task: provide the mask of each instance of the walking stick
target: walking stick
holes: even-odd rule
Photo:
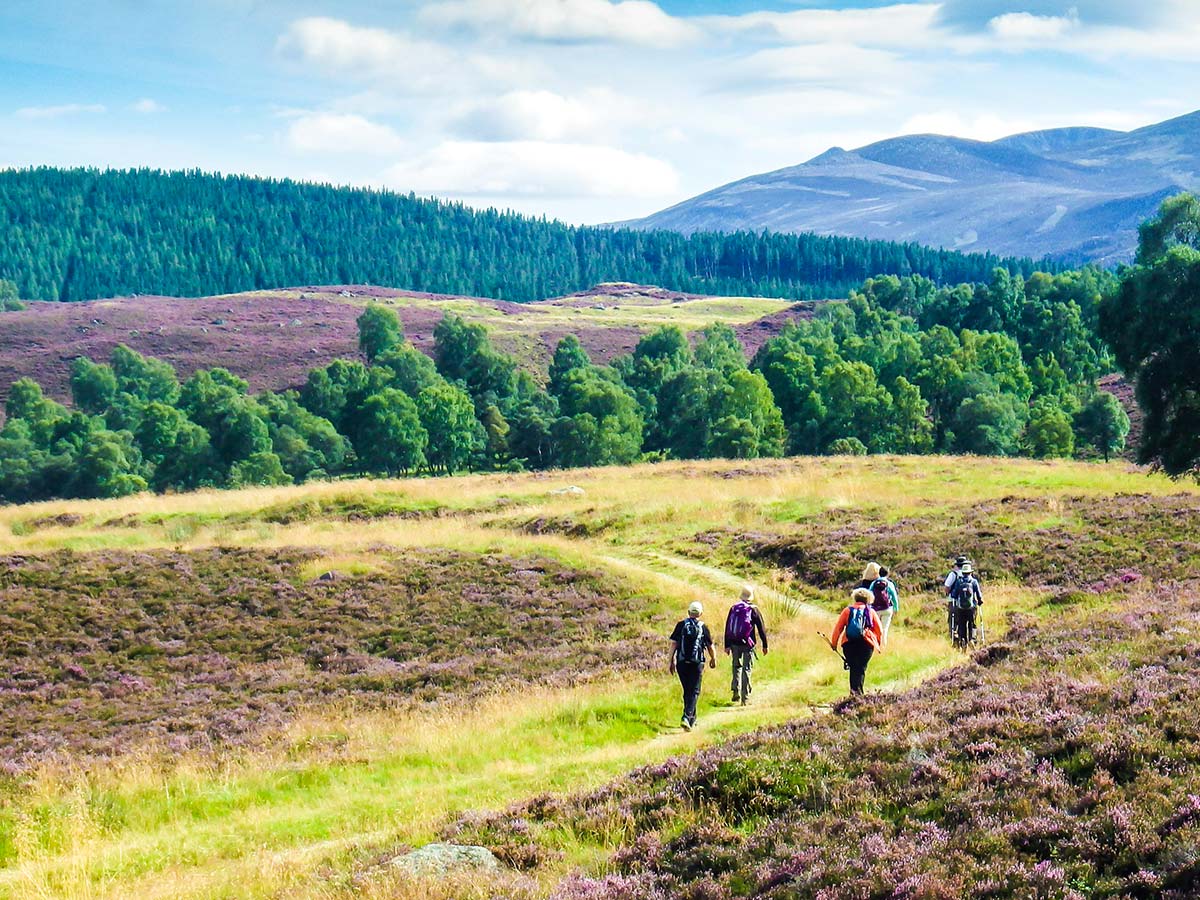
[[[816,633],[831,650],[842,660],[844,668],[848,669],[849,665],[848,661],[842,653],[834,647],[829,637],[822,632],[818,631]]]

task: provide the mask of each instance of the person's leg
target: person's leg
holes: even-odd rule
[[[884,646],[887,642],[890,628],[895,610],[889,607],[888,609],[878,613],[881,625]]]
[[[842,650],[849,668],[849,681],[851,693],[856,694],[862,694],[865,672],[865,665],[862,661],[864,648],[869,648],[865,640],[851,640],[842,645]]]
[[[739,699],[739,686],[741,677],[740,666],[740,648],[735,646],[731,648],[730,656],[731,658],[731,683],[730,688],[732,701],[735,702]]]
[[[684,703],[683,716],[689,723],[694,724],[696,717],[696,708],[700,690],[702,675],[702,667],[696,664],[686,663],[679,665],[678,670],[683,689],[683,699]]]
[[[691,724],[695,726],[696,720],[698,700],[700,696],[701,692],[704,669],[703,663],[695,666],[695,676],[689,706],[689,716]]]
[[[743,650],[742,664],[741,701],[743,704],[747,701],[752,690],[752,671],[756,657],[755,649],[748,647]]]
[[[859,693],[865,693],[865,675],[870,662],[873,656],[874,648],[864,640],[864,649],[861,661],[861,673],[859,679]]]
[[[681,685],[683,709],[682,718],[683,722],[688,722],[688,705],[692,678],[691,671],[694,667],[686,663],[679,663],[677,666],[677,674]]]
[[[977,608],[972,607],[966,614],[967,622],[967,626],[966,630],[971,643],[977,642]]]

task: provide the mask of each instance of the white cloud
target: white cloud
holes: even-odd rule
[[[719,76],[728,87],[751,90],[781,86],[806,86],[823,87],[842,92],[866,91],[873,95],[893,94],[918,74],[921,65],[904,60],[894,52],[846,44],[830,43],[772,48],[759,51],[728,67]]]
[[[437,42],[414,37],[402,31],[356,26],[342,20],[325,17],[307,17],[292,22],[276,42],[276,53],[303,65],[315,67],[329,74],[360,81],[386,83],[390,91],[399,94],[442,94],[466,83],[506,85],[535,70],[527,61],[514,58],[503,59],[462,51]]]
[[[671,16],[648,0],[474,0],[447,0],[424,6],[419,17],[427,24],[483,31],[498,29],[524,39],[555,42],[609,42],[655,47],[675,47],[699,37],[699,30],[687,20]]]
[[[135,112],[142,114],[155,114],[165,112],[167,108],[165,106],[150,98],[142,98],[132,104],[130,108]]]
[[[388,126],[373,122],[362,116],[351,114],[325,113],[306,113],[294,119],[290,124],[286,136],[290,149],[304,153],[352,154],[363,155],[393,155],[402,151],[405,145],[403,138]]]
[[[101,114],[107,112],[107,107],[101,104],[65,104],[61,105],[32,107],[25,107],[17,110],[15,114],[19,117],[29,119],[44,119],[57,118],[81,114]]]
[[[790,11],[756,11],[734,16],[710,16],[699,20],[709,29],[715,32],[755,34],[784,42],[805,44],[834,43],[903,48],[919,48],[928,47],[944,40],[946,34],[937,27],[939,3],[904,3],[865,9],[806,9]]]
[[[1066,16],[1051,16],[1037,15],[1026,12],[1012,12],[995,17],[988,22],[988,29],[992,35],[1003,41],[1025,43],[1055,41],[1080,25],[1078,16],[1073,10]]]
[[[592,89],[572,98],[544,90],[516,90],[474,105],[452,121],[452,129],[462,137],[483,141],[506,141],[521,140],[590,142],[601,129],[610,135],[632,121],[647,123],[651,120],[639,101],[620,96],[606,89]]]
[[[398,163],[384,173],[388,185],[403,191],[464,197],[480,196],[607,197],[648,198],[670,196],[678,189],[678,174],[670,164],[650,156],[597,145],[520,141],[497,143],[469,141],[446,141],[414,159]]]
[[[326,17],[308,17],[294,21],[277,41],[277,52],[302,63],[316,65],[330,71],[368,76],[403,74],[407,70],[418,74],[424,68],[449,64],[452,56],[445,48],[430,42],[414,39],[403,33],[381,29],[354,26],[344,21]]]

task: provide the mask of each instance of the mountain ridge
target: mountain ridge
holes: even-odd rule
[[[617,223],[625,227],[681,231],[775,231],[915,242],[953,250],[985,251],[1078,264],[1114,265],[1131,259],[1136,248],[1137,224],[1153,214],[1163,199],[1179,192],[1200,190],[1200,115],[1198,111],[1126,132],[1083,126],[1036,130],[985,141],[928,133],[889,138],[849,150],[834,146],[803,163],[746,177],[712,189],[645,218]]]

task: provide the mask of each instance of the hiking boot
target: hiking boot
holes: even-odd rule
[[[740,701],[740,704],[743,708],[747,705],[748,701],[748,697],[742,697]]]
[[[739,694],[733,693],[731,697],[731,703],[737,703],[740,699]]]
[[[690,732],[692,729],[692,724],[686,716],[681,719],[681,728],[686,732]]]

